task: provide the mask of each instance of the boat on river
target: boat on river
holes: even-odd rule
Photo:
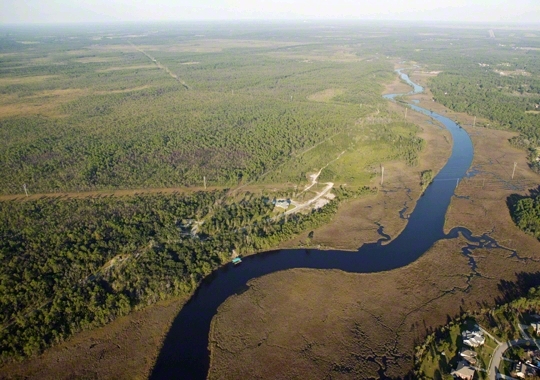
[[[241,263],[242,261],[240,257],[235,257],[237,258],[232,259],[232,263],[235,265],[237,265]]]

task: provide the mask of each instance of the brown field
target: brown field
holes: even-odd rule
[[[47,80],[48,79],[56,77],[56,75],[43,75],[39,76],[35,76],[17,77],[6,77],[0,78],[0,86],[4,86],[16,84],[21,84],[38,82]]]
[[[143,65],[123,66],[114,66],[106,69],[96,70],[96,72],[102,73],[115,71],[128,70],[150,69],[156,69],[156,65],[152,64],[150,65]]]
[[[65,54],[70,55],[80,55],[80,56],[84,55],[88,55],[90,51],[87,49],[80,49],[76,50],[70,50],[66,52],[65,53]]]
[[[263,53],[266,55],[273,57],[284,59],[295,59],[300,60],[304,63],[308,63],[311,61],[320,61],[343,62],[358,62],[364,60],[365,58],[360,57],[353,52],[343,50],[337,51],[329,55],[327,51],[320,51],[320,55],[318,51],[315,50],[309,53],[290,52],[286,51]]]
[[[320,91],[316,93],[310,95],[306,98],[309,100],[317,102],[327,102],[331,101],[334,97],[342,94],[344,90],[340,89],[325,89],[327,90]]]
[[[73,59],[73,61],[80,63],[99,63],[112,62],[117,61],[123,59],[120,57],[85,57],[83,58]]]
[[[16,95],[0,95],[0,118],[20,115],[37,114],[45,115],[53,117],[62,117],[58,110],[59,105],[73,100],[87,93],[87,90],[79,89],[59,89],[55,90],[40,91],[32,95],[21,98]]]
[[[138,91],[152,87],[149,85],[143,85],[137,87],[114,90],[100,91],[95,91],[92,93],[97,94],[105,94],[124,93],[134,91]]]

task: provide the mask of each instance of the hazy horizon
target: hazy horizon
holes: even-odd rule
[[[234,21],[333,21],[337,20],[378,21],[410,21],[464,23],[491,23],[536,24],[540,23],[540,3],[536,0],[516,0],[512,2],[501,0],[442,0],[430,3],[420,0],[412,0],[406,3],[396,0],[382,0],[376,3],[367,1],[336,0],[330,4],[320,1],[294,0],[276,0],[270,3],[262,0],[245,1],[233,0],[201,0],[195,5],[184,0],[160,0],[153,2],[138,0],[94,0],[90,1],[76,0],[4,0],[0,6],[0,24],[54,24],[131,22]]]

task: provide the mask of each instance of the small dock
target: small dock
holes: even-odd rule
[[[237,258],[232,259],[232,263],[235,265],[237,265],[241,263],[242,261],[240,257],[235,257]]]

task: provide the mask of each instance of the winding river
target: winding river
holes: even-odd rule
[[[389,238],[382,238],[377,242],[362,245],[356,252],[347,251],[306,249],[286,249],[262,253],[243,258],[242,264],[236,267],[229,264],[215,271],[205,279],[174,320],[152,372],[151,379],[206,379],[209,367],[209,358],[208,341],[211,321],[220,305],[229,297],[246,289],[249,280],[275,272],[295,268],[334,269],[357,273],[366,273],[392,270],[406,265],[416,260],[439,240],[458,237],[460,233],[471,243],[463,250],[464,254],[475,248],[498,246],[496,242],[487,235],[475,237],[465,228],[455,228],[446,235],[443,231],[446,212],[452,198],[457,181],[466,176],[473,158],[473,146],[468,133],[450,119],[422,108],[414,104],[408,104],[412,109],[430,116],[443,124],[452,133],[453,145],[451,156],[417,203],[403,232],[388,244],[381,244]],[[423,88],[412,82],[407,75],[398,70],[400,77],[412,86],[414,90],[406,95],[422,92]],[[384,96],[392,101],[398,94],[393,94]]]

